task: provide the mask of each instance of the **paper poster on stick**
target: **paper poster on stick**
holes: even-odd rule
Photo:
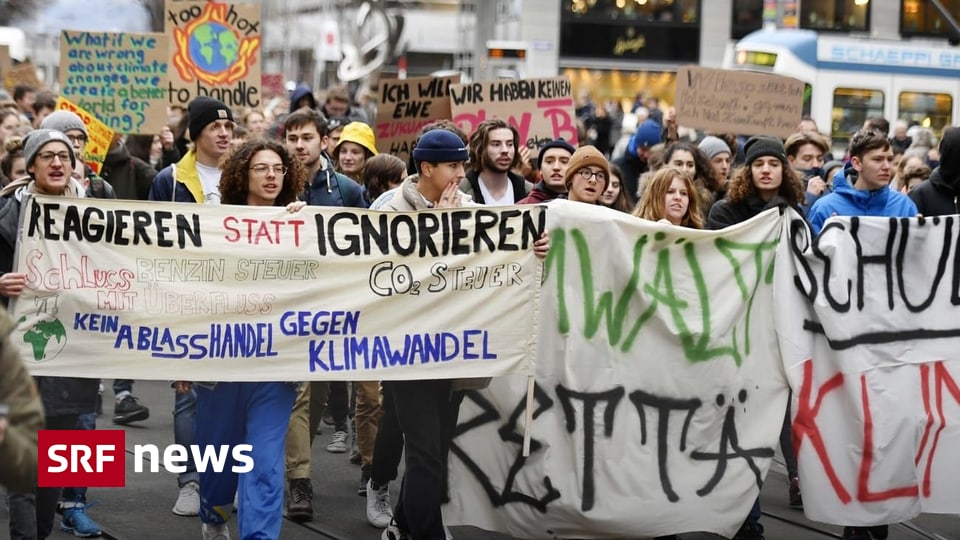
[[[143,34],[65,30],[61,32],[60,51],[60,94],[99,118],[110,128],[121,133],[136,134],[155,134],[162,130],[167,120],[166,112],[168,85],[168,58],[169,40],[165,34]]]
[[[209,96],[220,100],[230,107],[260,107],[262,99],[261,81],[261,16],[259,4],[250,4],[207,2],[188,2],[167,0],[166,7],[165,31],[172,41],[169,52],[172,66],[168,88],[168,104],[186,106],[194,97]]]
[[[452,118],[449,95],[450,87],[459,83],[460,75],[445,77],[431,77],[383,80],[379,83],[377,115],[375,129],[378,151],[394,155],[404,160],[408,159],[411,147],[423,126],[436,120]]]
[[[81,158],[87,164],[98,174],[100,173],[114,135],[114,131],[90,112],[63,97],[59,97],[56,103],[56,110],[67,110],[75,113],[82,119],[87,129],[88,139]]]
[[[482,121],[492,118],[503,118],[518,129],[522,145],[535,150],[545,142],[561,137],[576,146],[578,139],[574,110],[574,102],[571,83],[565,76],[540,79],[500,80],[451,85],[450,92],[453,121],[468,134],[472,133]]]
[[[784,138],[795,132],[802,115],[804,83],[797,79],[771,74],[688,66],[683,66],[678,70],[675,103],[678,124],[687,127],[702,129],[711,132],[747,135],[770,135]]]

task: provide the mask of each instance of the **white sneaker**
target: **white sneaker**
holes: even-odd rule
[[[180,516],[196,516],[199,514],[200,504],[199,487],[197,482],[189,482],[181,487],[179,493],[178,498],[172,510],[173,513]]]
[[[395,523],[391,523],[383,532],[381,536],[381,540],[409,540],[409,536],[405,533],[401,532]]]
[[[348,441],[348,433],[344,431],[336,431],[332,436],[331,441],[326,448],[327,451],[333,453],[346,453],[348,449],[347,439]]]
[[[390,502],[389,483],[385,484],[375,491],[371,480],[367,481],[366,500],[366,514],[369,523],[375,527],[383,529],[389,526],[393,516],[392,506]]]
[[[229,532],[226,523],[220,524],[203,523],[202,528],[203,540],[230,540]]]

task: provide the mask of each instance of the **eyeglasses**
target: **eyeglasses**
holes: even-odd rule
[[[85,144],[89,138],[84,135],[66,135],[69,140],[73,143],[78,144]]]
[[[585,180],[589,180],[595,177],[598,182],[604,182],[606,179],[606,173],[602,171],[597,171],[595,172],[585,168],[577,171],[577,175],[581,178]]]
[[[44,165],[48,165],[52,163],[55,158],[58,158],[61,162],[65,164],[70,162],[71,153],[65,152],[61,152],[57,153],[53,152],[42,152],[37,154],[36,161]]]
[[[284,176],[288,170],[286,166],[280,165],[274,165],[272,166],[264,164],[257,164],[249,169],[259,175],[266,175],[271,169],[273,173],[278,176]]]

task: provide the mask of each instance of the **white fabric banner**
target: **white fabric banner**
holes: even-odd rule
[[[481,377],[534,372],[537,308],[543,267],[531,248],[545,225],[542,207],[469,208],[406,214],[308,207],[296,214],[273,208],[38,197],[24,202],[16,269],[27,274],[28,288],[13,306],[22,352],[33,374],[113,378],[228,381],[285,380],[361,380]]]
[[[445,523],[474,525],[524,538],[630,538],[700,530],[732,536],[753,504],[778,442],[788,395],[773,324],[773,267],[782,221],[776,209],[722,233],[668,227],[598,207],[560,201],[550,203],[546,218],[552,241],[541,311],[531,454],[522,458],[526,381],[517,377],[498,378],[487,390],[469,393],[461,410],[459,436],[452,442],[450,463],[451,503],[444,508]]]
[[[916,219],[866,218],[831,218],[814,242],[799,216],[793,215],[778,251],[776,318],[786,372],[793,388],[794,438],[806,513],[809,518],[834,524],[861,525],[896,523],[924,513],[960,513],[960,462],[955,458],[960,447],[960,363],[955,357],[960,349],[960,260],[957,255],[960,226],[957,216]]]

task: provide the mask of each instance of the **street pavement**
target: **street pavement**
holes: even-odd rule
[[[132,451],[135,444],[155,444],[160,448],[173,443],[173,392],[168,382],[149,381],[135,383],[135,393],[150,410],[150,419],[126,427],[127,471],[125,488],[93,488],[88,491],[88,500],[94,504],[87,513],[103,526],[105,537],[121,539],[168,539],[185,540],[201,538],[199,518],[175,516],[171,511],[178,492],[175,474],[164,472],[135,474]],[[285,540],[318,539],[351,540],[377,540],[381,531],[369,525],[365,517],[365,499],[356,494],[360,476],[360,467],[349,463],[347,454],[333,454],[324,450],[333,429],[322,424],[323,433],[317,436],[312,450],[313,470],[312,477],[315,493],[315,520],[304,524],[284,520],[281,538]],[[762,520],[768,540],[840,538],[841,527],[814,522],[806,519],[801,511],[787,507],[787,481],[781,462],[776,461],[760,495],[765,516]],[[935,540],[960,539],[960,517],[949,515],[924,515],[910,522],[891,526],[890,540],[924,539]],[[507,536],[470,527],[452,527],[451,531],[457,540],[510,540]],[[98,429],[115,429],[110,420],[113,408],[109,381],[106,382],[104,416],[98,419]],[[0,538],[8,538],[8,517],[5,505],[0,505]],[[721,537],[704,534],[684,534],[683,540],[717,539]],[[69,534],[55,531],[51,540],[73,538]],[[393,482],[392,497],[396,501],[399,482]],[[231,531],[236,539],[236,520],[231,520]]]

